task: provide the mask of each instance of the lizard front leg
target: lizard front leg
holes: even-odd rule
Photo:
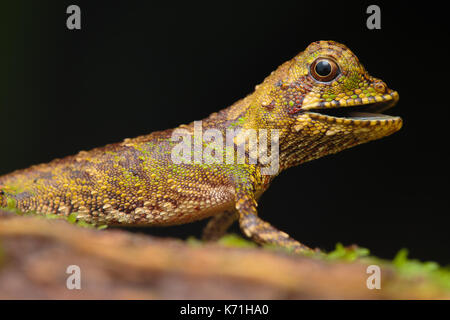
[[[208,221],[208,223],[204,229],[202,239],[205,241],[215,241],[221,238],[225,234],[227,230],[238,217],[236,210],[228,210],[215,215]]]
[[[238,214],[239,224],[243,233],[257,243],[262,244],[270,244],[291,249],[295,252],[301,253],[313,251],[312,249],[302,244],[289,236],[288,234],[277,229],[257,216],[257,204],[252,188],[239,186],[236,195],[236,207]]]

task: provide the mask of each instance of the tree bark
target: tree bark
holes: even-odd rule
[[[196,245],[188,242],[174,239],[162,239],[120,230],[100,230],[79,227],[62,220],[51,220],[40,217],[20,216],[0,212],[0,299],[450,299],[450,293],[424,279],[405,279],[397,274],[390,266],[382,266],[382,276],[381,289],[368,290],[366,283],[369,276],[366,272],[367,264],[360,262],[331,261],[260,248],[248,248],[226,247],[217,243]],[[70,265],[79,266],[81,271],[81,289],[68,290],[66,284],[69,275],[66,271]]]

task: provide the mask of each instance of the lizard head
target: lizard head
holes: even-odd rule
[[[271,127],[278,127],[284,134],[285,148],[295,148],[300,151],[289,150],[292,159],[301,162],[313,159],[392,134],[402,127],[402,118],[379,113],[395,105],[399,97],[397,92],[392,90],[382,81],[369,75],[356,56],[344,45],[331,41],[319,41],[311,44],[293,59],[282,65],[265,80],[256,96],[262,112],[262,120]]]

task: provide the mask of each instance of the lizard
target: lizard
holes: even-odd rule
[[[213,159],[198,159],[195,153],[206,151],[205,137],[195,138],[198,122],[180,125],[176,128],[155,132],[60,159],[18,170],[0,177],[0,207],[13,208],[20,211],[65,216],[75,213],[78,220],[96,224],[160,226],[182,224],[210,217],[203,232],[203,240],[208,241],[216,240],[225,234],[229,226],[237,220],[243,233],[256,243],[280,246],[296,252],[308,252],[312,249],[258,217],[257,202],[280,171],[361,144],[387,136],[402,128],[402,118],[379,113],[397,104],[399,93],[388,88],[385,82],[369,74],[352,51],[344,45],[333,41],[318,41],[312,43],[303,51],[280,66],[255,87],[254,92],[221,111],[213,113],[201,121],[201,130],[213,129],[224,135],[233,128],[237,131],[226,151],[237,151],[238,145],[244,145],[243,153],[230,157],[234,161],[224,162],[224,155],[214,148]],[[267,162],[242,160],[255,150],[241,133],[258,129],[257,142],[263,145],[262,137],[272,137],[265,150],[270,149],[270,157],[276,156],[277,164],[276,171],[267,175]],[[173,137],[176,132],[183,132],[178,138],[193,137],[200,149],[186,151],[182,162],[173,161],[174,149],[178,146]]]

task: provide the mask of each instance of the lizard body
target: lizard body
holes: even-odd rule
[[[398,94],[387,87],[385,83],[369,75],[353,53],[345,46],[332,41],[321,41],[313,43],[291,60],[284,63],[258,86],[253,93],[220,112],[212,114],[201,122],[201,132],[211,129],[225,137],[230,129],[241,129],[232,139],[232,151],[236,151],[239,143],[245,142],[244,154],[233,155],[233,162],[224,161],[229,148],[222,154],[214,148],[213,160],[196,161],[196,149],[187,155],[190,162],[174,163],[173,151],[177,144],[173,137],[175,132],[181,132],[180,137],[192,137],[195,145],[198,122],[172,129],[156,132],[68,157],[14,172],[0,177],[0,207],[14,207],[22,211],[67,216],[76,211],[78,219],[88,222],[116,225],[168,225],[185,223],[213,216],[204,231],[205,239],[217,239],[237,219],[244,233],[258,243],[271,243],[302,251],[308,248],[259,218],[257,214],[257,200],[280,171],[299,164],[392,134],[402,127],[402,118],[373,113],[392,107],[398,101]],[[277,136],[267,143],[268,155],[277,157],[278,169],[274,174],[264,174],[262,169],[266,164],[241,159],[252,152],[241,132],[264,129],[268,137]],[[201,154],[209,144],[200,138]],[[262,140],[260,130],[256,137],[259,144]],[[277,143],[279,150],[271,149]]]

